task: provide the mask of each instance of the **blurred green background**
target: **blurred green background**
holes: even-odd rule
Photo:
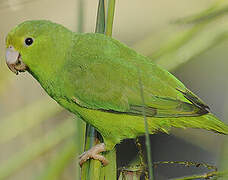
[[[84,124],[60,107],[50,98],[46,94],[35,80],[27,72],[17,76],[10,72],[5,64],[4,56],[5,52],[4,41],[8,31],[20,22],[31,19],[48,19],[64,25],[74,31],[78,30],[79,0],[58,1],[54,0],[0,0],[0,78],[0,179],[20,180],[47,179],[71,180],[79,178],[79,169],[77,159],[77,155],[81,153],[84,145],[82,134]],[[144,0],[123,0],[116,2],[116,6],[113,33],[113,37],[125,43],[139,52],[150,57],[154,61],[170,71],[186,84],[186,86],[199,96],[211,107],[211,111],[228,124],[228,79],[228,66],[227,55],[228,43],[227,39],[228,35],[228,2],[224,0],[171,0],[148,1]],[[224,136],[201,130],[184,130],[174,129],[170,136],[161,134],[151,136],[153,161],[160,161],[169,160],[176,161],[195,161],[208,163],[226,170],[227,144]],[[201,168],[174,167],[170,164],[154,169],[156,179],[160,180],[205,172],[208,170]],[[84,8],[84,21],[83,26],[85,32],[94,32],[96,21],[97,1],[83,0]],[[123,145],[117,146],[121,151],[119,157],[122,160],[134,158],[126,155],[134,151],[134,143],[130,142],[130,146]]]

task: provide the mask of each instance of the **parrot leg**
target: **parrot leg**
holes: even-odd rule
[[[105,166],[109,163],[107,159],[103,156],[98,153],[100,153],[106,151],[105,148],[105,144],[103,143],[99,143],[101,144],[98,144],[94,146],[90,149],[79,156],[79,163],[81,167],[87,160],[88,160],[92,158],[93,159],[100,160],[98,161],[102,162],[103,166]]]

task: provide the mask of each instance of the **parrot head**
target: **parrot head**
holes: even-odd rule
[[[35,71],[40,72],[45,70],[49,72],[52,70],[56,70],[57,66],[63,57],[66,53],[65,49],[69,47],[69,43],[72,33],[67,29],[61,25],[45,20],[35,20],[31,21],[26,21],[18,25],[9,32],[6,38],[6,62],[10,70],[15,73],[27,71],[34,73]]]

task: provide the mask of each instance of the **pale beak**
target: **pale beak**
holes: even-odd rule
[[[9,46],[6,50],[6,62],[10,70],[16,74],[18,74],[18,72],[24,72],[27,68],[27,67],[22,61],[22,60],[21,56],[19,52],[15,50],[13,46]]]

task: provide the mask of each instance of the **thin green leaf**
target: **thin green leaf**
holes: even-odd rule
[[[17,136],[36,126],[45,120],[51,117],[59,112],[63,110],[60,106],[57,106],[55,102],[51,101],[50,100],[49,98],[45,98],[41,100],[40,100],[28,105],[28,106],[24,107],[17,112],[13,113],[13,114],[6,118],[1,120],[0,132],[1,132],[0,140],[0,144],[6,143],[7,142],[11,140]]]
[[[194,26],[187,27],[187,29],[183,31],[178,30],[172,26],[175,26],[172,24],[167,27],[163,28],[164,29],[170,28],[174,29],[173,33],[168,33],[165,29],[160,35],[160,37],[167,37],[162,39],[166,40],[162,43],[158,42],[154,42],[155,37],[154,33],[149,37],[146,38],[137,44],[136,43],[135,48],[140,50],[140,52],[149,57],[155,62],[170,71],[172,71],[197,56],[207,51],[213,47],[227,40],[228,34],[227,25],[221,15],[216,18],[206,18],[202,21],[193,25]],[[224,0],[219,6],[219,10],[220,9],[226,8],[227,4]],[[215,9],[214,4],[209,8],[211,14],[215,10],[217,10],[217,5]],[[184,27],[177,26],[179,27],[179,29]]]
[[[218,171],[214,171],[212,172],[207,173],[200,175],[196,175],[185,177],[173,179],[174,180],[189,180],[204,179],[208,179],[222,177],[224,178],[224,176],[227,180],[228,175],[228,171],[220,171],[222,172]]]
[[[152,154],[151,147],[149,133],[149,128],[145,112],[145,105],[143,89],[143,85],[142,83],[140,71],[138,71],[139,80],[139,84],[141,97],[142,103],[143,105],[142,114],[144,118],[145,130],[146,134],[145,132],[145,136],[147,153],[148,166],[149,174],[149,179],[152,180],[153,180],[153,172],[152,161],[151,152]]]
[[[151,59],[164,68],[170,71],[174,70],[185,63],[197,56],[201,54],[215,46],[225,41],[228,36],[227,25],[221,23],[217,23],[220,21],[217,21],[216,25],[212,23],[206,22],[194,25],[192,28],[184,32],[179,32],[175,35],[173,35],[174,38],[165,43],[161,48],[153,53],[147,54]]]
[[[68,138],[74,134],[76,130],[75,126],[71,125],[73,124],[72,118],[66,120],[54,129],[43,136],[36,139],[32,142],[30,144],[26,145],[22,151],[14,152],[16,153],[7,160],[2,162],[0,166],[0,179],[4,179],[13,174],[22,168],[36,158],[42,154],[48,151],[55,146],[61,142],[65,139]]]
[[[68,164],[72,162],[75,157],[75,154],[78,147],[77,147],[74,139],[76,137],[72,138],[66,143],[63,145],[64,147],[60,152],[56,154],[54,158],[51,160],[50,161],[45,168],[44,172],[37,178],[35,179],[40,180],[54,180],[58,179]]]
[[[191,23],[199,23],[204,21],[213,20],[216,18],[218,18],[227,14],[228,12],[228,4],[226,0],[218,0],[214,2],[213,3],[209,8],[208,8],[199,13],[193,15],[189,17],[186,17],[176,21],[176,23],[186,23],[184,24]]]

